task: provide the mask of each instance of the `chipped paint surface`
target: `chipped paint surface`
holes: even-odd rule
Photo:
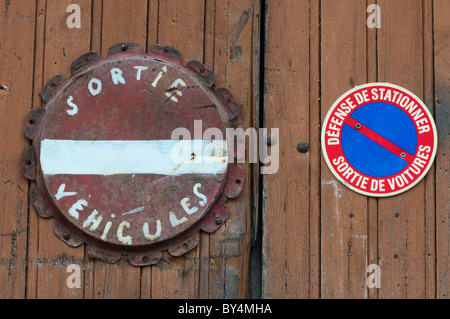
[[[58,175],[62,174],[75,175],[102,175],[135,174],[181,175],[186,174],[220,174],[225,172],[228,164],[226,153],[220,156],[215,156],[206,153],[204,149],[226,149],[227,145],[226,141],[212,141],[203,140],[193,141],[161,140],[133,141],[92,141],[70,140],[42,140],[40,158],[43,175]],[[200,153],[196,161],[191,160],[191,153],[195,148],[190,144],[201,143]],[[193,150],[189,152],[185,152],[180,160],[176,161],[172,153],[176,148]]]

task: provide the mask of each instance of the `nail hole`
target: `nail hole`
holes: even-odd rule
[[[142,260],[142,261],[146,263],[147,261],[148,263],[148,257],[146,256],[144,256]]]
[[[28,159],[25,163],[26,166],[31,166],[31,161],[29,160]]]
[[[242,181],[240,180],[236,180],[236,184],[239,185],[240,185]]]
[[[168,55],[169,51],[168,49],[164,49],[163,52],[164,55]]]
[[[231,98],[227,98],[226,102],[228,103],[228,104],[232,102]]]
[[[86,64],[88,61],[88,60],[85,56],[82,60],[82,62]]]
[[[189,247],[188,244],[184,243],[186,244],[182,244],[184,245],[182,246],[184,250],[188,250]]]
[[[35,120],[31,119],[30,118],[29,123],[30,125],[34,125],[36,123]]]
[[[48,86],[52,89],[53,89],[57,86],[53,83],[52,83]]]

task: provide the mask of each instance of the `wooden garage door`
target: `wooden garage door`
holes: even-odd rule
[[[4,0],[0,8],[0,298],[239,298],[252,297],[275,298],[449,298],[450,280],[450,180],[449,83],[449,0],[265,0],[132,0]],[[39,218],[29,199],[31,185],[22,174],[21,153],[28,143],[23,134],[23,119],[32,107],[43,106],[39,94],[47,81],[59,72],[69,74],[72,61],[92,49],[106,55],[110,45],[122,42],[135,42],[147,49],[156,42],[173,47],[182,53],[184,61],[199,60],[215,72],[217,86],[229,88],[242,107],[239,121],[246,127],[280,128],[276,142],[279,149],[279,170],[276,174],[261,175],[257,164],[246,163],[246,188],[237,200],[230,201],[230,216],[225,225],[212,235],[202,234],[199,247],[184,256],[176,258],[167,254],[159,264],[149,267],[132,267],[124,259],[112,265],[90,260],[84,248],[70,248],[53,235],[53,221]],[[422,99],[435,117],[439,138],[439,146],[434,165],[424,180],[405,194],[383,199],[370,198],[350,191],[333,177],[322,157],[320,142],[320,128],[326,113],[337,98],[354,86],[375,81],[393,83],[407,88]],[[371,264],[379,265],[381,274],[380,288],[368,288],[366,267]],[[67,28],[69,4],[78,4],[81,9],[81,28]],[[81,266],[81,288],[69,288],[67,267],[72,264]],[[379,5],[381,19],[379,28],[367,27],[368,5]],[[308,143],[309,150],[301,154],[297,149],[298,142]]]

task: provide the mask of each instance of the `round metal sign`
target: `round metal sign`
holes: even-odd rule
[[[351,189],[364,195],[379,197],[392,196],[403,192],[414,186],[425,176],[432,164],[436,153],[437,145],[437,135],[434,121],[428,109],[420,99],[409,91],[398,86],[386,83],[372,83],[356,87],[342,95],[332,106],[325,119],[322,130],[322,148],[327,165],[338,180]]]
[[[44,108],[34,109],[27,118],[25,133],[34,143],[24,154],[24,171],[29,178],[38,181],[31,199],[43,217],[56,217],[55,233],[73,247],[85,242],[89,244],[89,255],[107,262],[116,262],[123,253],[135,265],[145,265],[157,262],[166,248],[172,255],[180,255],[194,248],[199,240],[199,230],[213,232],[228,218],[228,210],[224,203],[227,198],[236,197],[242,189],[244,173],[241,168],[228,160],[230,151],[225,140],[225,125],[237,116],[237,104],[227,90],[213,88],[213,73],[197,62],[190,62],[185,66],[181,64],[180,54],[172,48],[154,45],[148,53],[143,53],[139,46],[130,43],[114,45],[109,52],[109,57],[103,59],[98,53],[90,52],[73,62],[71,77],[57,76],[45,86],[42,97],[46,103]],[[209,129],[215,130],[215,137],[202,133]]]

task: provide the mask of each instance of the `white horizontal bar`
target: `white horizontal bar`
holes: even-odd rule
[[[228,163],[227,144],[225,140],[212,141],[204,140],[158,140],[136,141],[96,141],[74,140],[52,140],[46,139],[41,142],[40,159],[41,167],[44,175],[57,175],[61,174],[78,175],[104,175],[127,174],[151,174],[172,175],[195,174],[219,174],[225,171]]]

